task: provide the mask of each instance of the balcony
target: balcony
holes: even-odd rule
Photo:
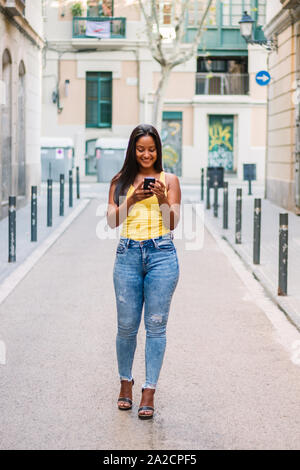
[[[225,73],[196,73],[196,95],[247,95],[249,92],[249,74]]]
[[[124,39],[126,36],[126,17],[74,17],[73,20],[73,39]]]

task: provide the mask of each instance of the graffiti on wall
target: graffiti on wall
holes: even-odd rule
[[[182,121],[178,120],[164,119],[162,125],[162,130],[161,134],[162,142],[163,163],[164,171],[176,174],[177,176],[181,176],[181,163],[182,141]]]
[[[219,116],[211,115],[209,118],[209,166],[223,166],[228,172],[233,170],[234,130],[234,116]]]

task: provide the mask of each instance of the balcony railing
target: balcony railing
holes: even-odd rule
[[[248,94],[249,90],[249,74],[225,73],[196,73],[196,94],[201,95],[244,95]]]
[[[97,39],[126,38],[126,17],[74,17],[73,20],[73,38],[99,38]]]

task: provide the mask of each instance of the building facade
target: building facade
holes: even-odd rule
[[[98,138],[111,137],[128,138],[133,128],[140,122],[150,122],[153,95],[160,77],[160,67],[152,58],[144,33],[145,28],[144,21],[136,3],[123,0],[97,0],[82,2],[83,8],[76,11],[69,2],[61,0],[57,7],[48,5],[46,13],[46,30],[47,47],[45,66],[43,73],[43,137],[72,137],[75,148],[75,162],[80,168],[81,174],[92,174],[95,170],[95,143]],[[229,0],[225,3],[219,0],[215,0],[209,16],[207,28],[199,45],[198,55],[188,62],[177,67],[172,71],[166,92],[161,133],[163,144],[165,170],[174,172],[185,181],[199,181],[201,167],[223,165],[228,172],[243,177],[243,163],[256,163],[258,178],[263,181],[265,174],[266,90],[255,82],[255,73],[266,68],[266,52],[261,48],[247,45],[240,35],[238,23],[246,9],[255,16],[257,37],[262,36],[262,29],[265,19],[265,0]],[[206,0],[192,0],[190,4],[186,22],[186,44],[191,42],[197,30],[197,25]],[[172,22],[172,1],[161,1],[161,24],[168,27]]]
[[[17,196],[17,207],[24,205],[29,198],[31,185],[40,185],[40,146],[41,122],[41,71],[43,40],[42,35],[43,22],[42,17],[42,3],[38,0],[27,1],[23,0],[10,1],[6,0],[0,0],[0,55],[1,59],[0,70],[0,177],[1,184],[0,201],[0,218],[7,216],[8,196]]]
[[[266,167],[266,195],[268,199],[285,208],[300,214],[300,115],[299,110],[300,88],[300,0],[276,0],[268,2],[267,17],[267,24],[265,30],[266,37],[277,38],[278,48],[269,55],[269,70],[272,78],[268,92],[268,129]]]

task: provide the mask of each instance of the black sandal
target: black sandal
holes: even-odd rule
[[[126,397],[119,397],[118,400],[118,408],[121,410],[131,410],[132,408],[132,400],[130,398]],[[119,405],[119,402],[124,402],[129,403],[130,406],[123,406],[123,407]],[[134,379],[132,379],[132,387],[134,384]]]
[[[154,408],[150,406],[141,406],[138,410],[138,417],[143,420],[152,419],[154,414]],[[140,411],[152,411],[152,414],[140,414]],[[144,390],[144,388],[142,388],[142,393]]]

